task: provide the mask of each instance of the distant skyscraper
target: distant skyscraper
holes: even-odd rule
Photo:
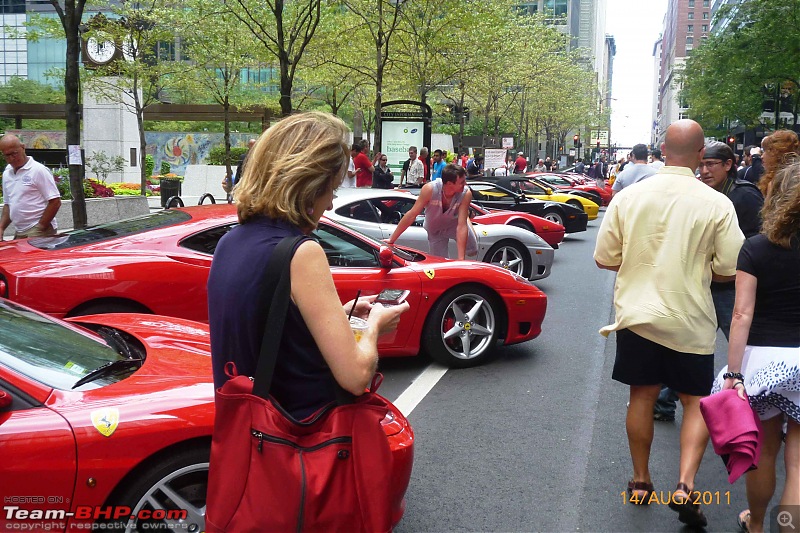
[[[657,145],[662,143],[667,126],[673,122],[686,117],[686,107],[679,99],[680,87],[677,77],[677,72],[691,52],[709,33],[711,21],[711,0],[668,0],[667,12],[664,18],[663,32],[654,49],[654,54],[658,51],[657,61],[658,69],[655,110],[653,120],[653,142]],[[716,0],[717,4],[726,0]]]

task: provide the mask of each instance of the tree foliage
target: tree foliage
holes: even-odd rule
[[[730,18],[731,22],[722,32],[710,36],[694,51],[687,61],[680,80],[683,85],[682,96],[688,105],[690,115],[711,132],[721,132],[727,129],[734,120],[746,126],[761,124],[775,127],[775,119],[762,118],[764,99],[778,96],[789,102],[793,111],[795,125],[800,104],[800,33],[800,2],[796,0],[750,0],[733,6],[727,5],[720,9],[716,16],[717,21]]]

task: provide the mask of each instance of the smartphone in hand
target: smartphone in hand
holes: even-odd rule
[[[409,290],[395,289],[385,289],[379,293],[374,302],[387,306],[399,305],[405,301],[410,292]]]

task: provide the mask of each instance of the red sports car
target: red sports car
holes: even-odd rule
[[[554,249],[558,249],[565,235],[565,229],[562,225],[538,216],[523,212],[484,208],[475,204],[470,204],[470,216],[473,221],[480,224],[504,224],[519,227],[530,231],[538,235]]]
[[[0,531],[72,531],[92,529],[92,522],[103,521],[102,529],[203,531],[209,455],[214,412],[208,329],[204,324],[156,315],[117,314],[97,315],[70,319],[70,325],[0,298],[0,406],[0,448],[3,458],[0,492],[4,510],[0,514]],[[414,433],[403,415],[389,403],[391,412],[382,422],[393,456],[393,523],[401,519],[413,461]]]
[[[565,189],[574,189],[587,191],[597,193],[601,198],[604,206],[607,206],[611,199],[611,186],[608,185],[606,179],[605,187],[601,188],[597,186],[594,180],[583,178],[584,183],[578,183],[574,177],[570,174],[538,173],[529,173],[529,175],[538,179],[556,188]]]
[[[220,238],[237,223],[234,205],[222,204],[163,210],[139,217],[49,237],[0,243],[0,295],[58,317],[114,312],[138,312],[180,317],[204,322],[208,320],[206,284],[213,253]],[[539,335],[546,308],[546,295],[526,280],[504,269],[484,263],[439,259],[411,250],[398,249],[394,254],[388,246],[324,218],[313,235],[325,250],[340,298],[348,302],[358,294],[371,295],[387,288],[408,290],[411,309],[402,316],[397,331],[382,338],[378,346],[382,356],[411,356],[423,350],[438,361],[454,367],[474,366],[489,358],[498,339],[502,338],[505,344],[521,343]]]

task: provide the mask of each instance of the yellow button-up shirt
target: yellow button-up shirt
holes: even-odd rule
[[[710,354],[714,352],[717,323],[710,288],[712,272],[725,276],[735,275],[738,254],[744,240],[733,205],[726,196],[697,180],[692,171],[684,167],[665,166],[652,176],[620,191],[610,203],[599,230],[593,258],[603,266],[619,266],[615,287],[615,322],[601,329],[600,333],[607,336],[610,332],[626,328],[647,339],[679,352],[702,354]]]

